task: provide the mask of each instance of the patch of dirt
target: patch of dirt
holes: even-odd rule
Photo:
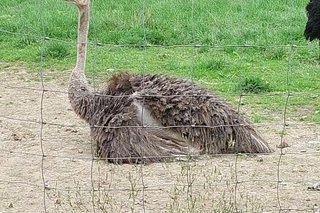
[[[258,128],[276,151],[269,155],[223,155],[211,157],[207,156],[192,160],[146,165],[116,165],[93,159],[92,154],[89,127],[74,114],[70,107],[66,91],[67,73],[55,72],[45,72],[45,80],[44,87],[47,91],[42,94],[42,85],[37,74],[28,72],[22,67],[14,67],[8,64],[0,63],[0,182],[0,213],[29,212],[68,212],[117,212],[236,212],[235,206],[244,212],[278,212],[280,207],[284,212],[295,212],[299,210],[303,212],[312,212],[320,206],[320,192],[311,187],[320,182],[320,125],[308,124],[289,117],[285,131],[285,143],[290,146],[282,150],[283,156],[277,147],[280,143],[283,124],[281,113],[274,115],[273,121],[259,124]],[[41,112],[41,98],[43,94],[43,108]]]

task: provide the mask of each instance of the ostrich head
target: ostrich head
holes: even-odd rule
[[[90,4],[90,0],[64,0],[70,3],[74,4],[79,8],[86,6],[88,6]]]

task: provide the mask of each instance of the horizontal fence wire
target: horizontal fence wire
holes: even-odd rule
[[[310,48],[310,47],[306,45],[287,44],[283,44],[271,45],[273,44],[263,45],[241,44],[221,45],[217,45],[195,44],[183,44],[169,45],[163,44],[159,45],[151,44],[145,44],[141,45],[135,44],[123,44],[103,43],[99,43],[87,41],[89,46],[108,47],[123,47],[134,48],[138,47],[149,48],[195,48],[199,47],[218,48],[234,47],[235,48],[293,48]],[[58,38],[45,36],[45,37],[38,35],[31,34],[19,32],[12,32],[5,29],[0,28],[0,32],[12,35],[21,36],[28,36],[33,37],[40,40],[51,40],[60,42],[68,44],[75,45],[77,44],[77,41]]]
[[[155,184],[148,186],[137,187],[136,190],[141,190],[144,188],[148,191],[162,191],[165,186],[170,187],[184,187],[188,186],[188,183],[184,184],[171,184],[167,183],[169,184],[163,184],[159,185]],[[70,187],[57,187],[46,185],[45,188],[49,190],[66,191],[84,191],[88,192],[92,191],[92,186],[84,187],[76,187],[78,186]],[[24,185],[35,188],[43,189],[43,185],[39,185],[28,182],[18,181],[12,181],[0,180],[0,183],[12,185]],[[279,182],[274,180],[266,179],[251,179],[253,180],[242,181],[238,181],[235,183],[230,183],[230,185],[240,184],[251,183],[267,183],[265,182],[277,184]],[[104,187],[100,186],[100,189],[94,189],[94,191],[129,191],[133,189],[129,188],[109,188],[108,186]],[[300,180],[288,180],[280,182],[283,184],[290,183],[296,184],[305,183],[306,181],[302,179]],[[224,183],[215,183],[216,186],[220,186],[219,185],[223,186],[226,184]],[[193,186],[202,187],[203,187],[203,184],[193,184]],[[316,179],[312,180],[309,180],[309,182],[316,181],[318,180]],[[62,180],[64,179],[60,180],[58,181],[64,181]]]
[[[205,156],[214,158],[215,157],[224,157],[237,156],[235,155],[242,156],[255,157],[256,155],[257,154],[251,153],[247,153],[243,153],[235,154],[221,153],[207,154],[206,152]],[[87,160],[91,161],[93,157],[86,157],[68,156],[45,154],[45,157],[50,158],[70,159],[73,160]],[[1,152],[10,154],[18,156],[24,156],[26,155],[42,157],[42,154],[32,153],[34,152],[26,152],[16,151],[4,149],[0,149]],[[320,151],[316,151],[312,152],[301,151],[297,152],[288,151],[281,154],[284,155],[292,156],[301,155],[306,156],[310,155],[314,156],[318,156],[320,155]],[[140,157],[131,157],[129,158],[135,160],[142,159],[150,159],[159,158],[168,159],[172,158],[172,156],[160,155],[156,156]],[[99,157],[94,159],[103,161],[107,160],[128,159],[128,157],[120,157],[114,158],[106,157],[108,158]],[[192,154],[188,155],[178,155],[174,156],[177,158],[182,157],[188,157],[196,159],[201,158],[199,155],[195,155]],[[264,153],[260,153],[257,155],[261,156],[268,156],[271,154]],[[87,143],[90,144],[92,143]]]
[[[285,96],[289,95],[290,96],[299,96],[304,97],[309,96],[313,98],[315,98],[320,97],[320,93],[316,93],[312,92],[308,93],[309,92],[301,92],[291,91],[290,93],[284,92],[272,92],[265,94],[259,94],[245,93],[240,95],[244,97],[261,96],[270,97]],[[3,84],[3,88],[13,89],[26,90],[30,90],[40,92],[51,93],[55,93],[68,94],[68,92],[67,91],[57,90],[48,89],[46,88],[42,90],[41,88],[28,87],[14,86]],[[169,98],[180,97],[218,97],[215,95],[199,95],[193,94],[195,95],[144,95],[141,97],[165,97]],[[132,97],[132,95],[109,95],[96,93],[95,96],[104,97],[114,98],[127,97]],[[239,97],[239,93],[228,93],[229,96],[234,96]]]

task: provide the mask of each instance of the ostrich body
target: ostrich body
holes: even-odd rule
[[[259,153],[267,153],[273,151],[268,145],[258,134],[247,119],[239,114],[220,98],[205,89],[183,80],[157,75],[141,75],[122,73],[112,76],[105,88],[98,92],[92,92],[87,83],[85,76],[85,67],[90,4],[90,0],[70,0],[79,8],[78,45],[77,63],[70,76],[68,94],[71,105],[76,114],[90,124],[92,137],[97,144],[97,154],[111,162],[118,163],[126,163],[141,162],[148,163],[155,162],[181,155],[196,155],[206,153],[229,153],[236,152]]]
[[[304,35],[306,39],[312,41],[316,39],[320,39],[320,0],[310,0],[306,7],[307,17],[308,19],[305,28]]]

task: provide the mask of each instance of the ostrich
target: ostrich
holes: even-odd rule
[[[68,96],[72,107],[76,114],[90,125],[91,135],[97,146],[97,155],[113,163],[148,163],[157,162],[183,155],[197,155],[207,153],[231,153],[235,152],[256,153],[268,153],[273,151],[268,144],[257,133],[250,122],[244,116],[240,115],[219,97],[202,88],[184,80],[158,75],[142,75],[123,73],[113,75],[107,83],[107,86],[98,92],[93,92],[86,81],[85,72],[87,40],[89,21],[90,0],[66,0],[75,4],[79,11],[77,55],[77,63],[70,76],[68,91]]]
[[[306,7],[307,17],[308,19],[305,28],[304,35],[306,39],[312,41],[315,39],[320,39],[320,0],[310,0]]]

